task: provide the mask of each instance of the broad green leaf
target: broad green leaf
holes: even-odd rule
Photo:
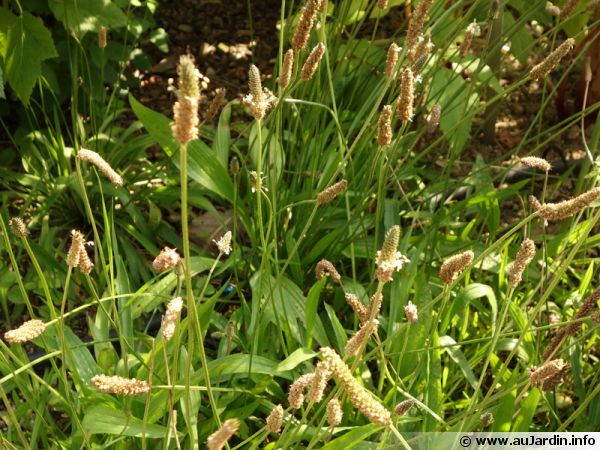
[[[327,277],[323,277],[314,284],[311,288],[307,296],[306,303],[306,321],[307,325],[306,334],[307,343],[306,346],[310,348],[311,347],[315,320],[313,319],[317,317],[318,303],[319,305],[320,294],[327,280]]]
[[[512,427],[511,431],[516,432],[524,432],[529,431],[539,402],[542,396],[541,390],[534,388],[530,389],[526,398],[520,403],[520,411],[516,418]]]
[[[374,423],[358,427],[352,428],[350,432],[346,433],[340,437],[333,440],[323,447],[323,450],[350,449],[363,442],[371,435],[380,429],[382,427]]]
[[[305,361],[314,358],[317,354],[317,353],[307,348],[299,348],[289,355],[285,360],[278,364],[277,371],[284,372],[292,370],[300,364]]]
[[[55,17],[71,30],[80,38],[86,33],[90,31],[97,31],[102,24],[107,28],[119,28],[127,25],[127,17],[119,7],[109,0],[86,0],[82,1],[74,0],[49,0],[49,6]]]
[[[247,375],[249,367],[251,355],[245,354],[233,354],[209,362],[208,367],[211,377],[221,377],[221,379],[234,375]],[[252,374],[264,374],[273,376],[277,376],[288,379],[292,378],[291,374],[287,373],[289,371],[280,371],[279,366],[279,362],[258,355],[254,355],[252,359]]]
[[[148,438],[164,438],[167,433],[167,428],[158,425],[145,423],[140,419],[127,414],[125,412],[117,410],[101,404],[93,406],[88,410],[83,419],[82,424],[85,430],[91,434],[99,434],[122,435],[136,437],[140,437],[144,435]]]
[[[446,351],[452,360],[457,363],[464,376],[474,389],[476,389],[478,382],[466,358],[458,345],[456,345],[456,341],[451,337],[446,335],[439,338],[439,344],[444,347],[443,350]]]
[[[19,18],[7,10],[0,7],[0,48],[4,61],[4,67],[6,80],[24,104],[28,104],[29,99],[36,82],[41,74],[41,67],[42,61],[57,56],[51,33],[43,24],[41,20],[25,11]]]
[[[471,126],[478,102],[478,96],[467,84],[460,75],[451,70],[442,67],[437,69],[434,73],[433,78],[431,83],[430,94],[428,102],[431,108],[436,103],[440,103],[442,107],[442,112],[440,120],[440,127],[444,135],[451,145],[451,150],[453,154],[460,154],[467,142],[469,138]]]
[[[230,131],[230,127],[231,107],[228,103],[223,109],[220,115],[213,145],[213,149],[216,156],[219,161],[224,167],[228,168],[229,148],[231,140]]]
[[[225,166],[221,164],[210,148],[202,140],[193,140],[188,145],[188,173],[191,179],[223,198],[233,203],[233,195],[234,189],[233,184]],[[148,108],[143,105],[130,95],[129,98],[131,107],[148,132],[159,144],[171,159],[175,166],[179,167],[179,146],[173,137],[170,126],[171,122],[167,117]]]

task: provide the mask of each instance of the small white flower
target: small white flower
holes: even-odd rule
[[[251,185],[251,189],[253,193],[256,193],[258,180],[257,172],[255,171],[250,171],[249,174],[250,181]],[[266,186],[265,185],[263,173],[261,171],[261,187],[263,192],[267,192],[268,190]]]
[[[407,318],[412,324],[416,323],[418,319],[418,313],[417,306],[412,303],[412,301],[409,301],[407,305],[404,307],[404,311]]]
[[[227,231],[218,241],[212,241],[216,243],[220,253],[223,254],[229,255],[232,250],[231,242],[232,236],[232,235],[231,231]]]
[[[410,260],[400,252],[396,252],[394,258],[389,260],[384,260],[381,255],[381,251],[377,251],[376,263],[379,268],[385,271],[400,271]]]

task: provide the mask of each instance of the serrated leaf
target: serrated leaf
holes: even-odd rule
[[[44,26],[41,20],[25,11],[19,18],[4,8],[0,8],[0,29],[6,30],[1,39],[0,50],[4,60],[4,67],[6,80],[23,103],[27,104],[35,84],[40,76],[42,61],[58,56],[50,31]]]
[[[101,25],[110,28],[119,28],[127,25],[127,17],[119,7],[109,0],[87,0],[83,1],[73,0],[49,0],[49,7],[54,15],[59,21],[63,22],[66,27],[71,30],[80,38],[86,33],[90,31],[97,31]]]

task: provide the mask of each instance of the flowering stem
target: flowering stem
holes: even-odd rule
[[[188,315],[188,358],[193,358],[194,336],[194,331],[198,331],[198,340],[200,344],[200,356],[201,362],[205,375],[205,380],[208,396],[214,418],[220,428],[221,423],[212,392],[210,388],[210,377],[206,376],[208,370],[206,355],[204,349],[204,339],[201,327],[197,318],[191,276],[189,233],[188,220],[188,200],[187,177],[187,145],[181,145],[180,150],[180,174],[181,196],[181,216],[182,236],[184,260],[184,274]],[[191,410],[190,393],[191,361],[188,361],[185,377],[186,397],[186,417],[188,424],[191,424],[192,413]],[[196,448],[194,440],[194,433],[190,431],[189,435],[191,448]],[[196,324],[196,328],[193,327],[192,324]]]
[[[257,167],[256,184],[257,212],[257,218],[261,243],[264,252],[267,248],[265,239],[263,222],[262,211],[262,199],[261,201],[262,193],[262,121],[258,119],[256,120],[257,132],[257,137],[258,155],[256,165]]]

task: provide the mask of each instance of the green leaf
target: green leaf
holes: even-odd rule
[[[220,115],[213,145],[213,149],[216,156],[220,163],[226,168],[228,167],[229,149],[231,140],[230,131],[230,127],[231,107],[228,103],[223,109]]]
[[[20,17],[15,16],[7,10],[0,7],[0,30],[6,30],[3,35],[0,31],[0,51],[4,60],[4,67],[6,79],[23,104],[28,104],[34,86],[41,74],[42,61],[57,56],[57,54],[50,31],[44,26],[41,20],[26,12]]]
[[[456,341],[451,337],[446,335],[439,338],[439,343],[448,354],[453,361],[457,363],[464,376],[474,389],[476,389],[478,382],[466,358],[458,345],[456,345]]]
[[[0,67],[0,98],[5,99],[4,82],[3,76],[2,67]]]
[[[202,140],[193,140],[188,145],[188,172],[190,177],[204,187],[232,203],[234,189],[233,184],[225,166],[221,164],[210,148]],[[173,137],[171,130],[171,121],[167,117],[148,108],[143,105],[130,95],[129,98],[131,107],[148,132],[159,144],[175,165],[179,168],[179,154],[177,150],[179,146]]]
[[[306,319],[307,327],[306,331],[307,347],[311,347],[312,343],[313,334],[315,321],[314,320],[317,316],[317,312],[320,294],[327,280],[327,277],[323,277],[314,284],[311,288],[308,294],[306,302]]]
[[[380,429],[382,427],[374,423],[354,428],[351,431],[338,438],[335,439],[323,447],[323,450],[346,449],[350,449],[366,440],[371,435]]]
[[[313,358],[318,354],[308,348],[298,348],[283,361],[277,365],[277,371],[284,372],[292,370],[300,364],[305,361]]]
[[[251,354],[233,354],[208,362],[208,370],[212,377],[225,377],[233,375],[247,375],[249,367]],[[254,355],[252,358],[252,374],[264,374],[274,376],[279,376],[288,379],[292,379],[292,375],[279,369],[279,363],[265,357]]]
[[[86,33],[90,31],[97,31],[102,24],[107,28],[119,28],[127,25],[127,17],[119,7],[109,0],[87,0],[83,1],[73,0],[49,0],[48,5],[55,17],[76,34],[80,39]]]
[[[516,432],[525,432],[530,430],[530,429],[537,406],[542,396],[541,392],[538,388],[534,388],[529,391],[527,396],[521,403],[521,407],[520,412],[517,416],[512,428],[511,431]]]
[[[167,428],[158,425],[145,423],[140,419],[104,405],[95,405],[86,414],[83,419],[82,424],[85,430],[91,434],[103,434],[120,435],[136,437],[140,437],[144,435],[148,438],[164,438],[167,433]]]
[[[442,112],[440,120],[440,127],[445,137],[451,143],[452,154],[460,154],[467,142],[469,138],[471,126],[478,103],[478,97],[473,90],[469,88],[461,76],[453,71],[446,68],[439,68],[434,74],[431,84],[429,102],[431,107],[436,103],[440,103],[442,108]]]

